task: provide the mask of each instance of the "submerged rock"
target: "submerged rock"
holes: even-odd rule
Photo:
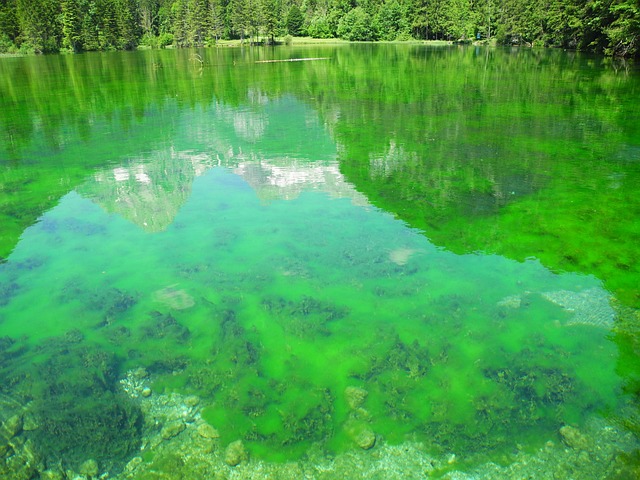
[[[156,291],[153,295],[155,300],[175,310],[182,310],[187,309],[196,304],[192,296],[188,294],[185,290],[176,288],[177,284],[175,284]]]
[[[217,429],[207,423],[202,423],[197,427],[197,431],[200,436],[204,438],[211,439],[221,437]]]
[[[11,439],[22,431],[23,427],[23,419],[21,415],[15,414],[5,420],[2,425],[3,433],[7,439]]]
[[[616,314],[610,304],[610,297],[605,290],[598,288],[591,288],[578,292],[563,290],[541,293],[542,297],[551,302],[561,307],[574,316],[567,323],[567,325],[589,325],[607,328],[612,328]]]
[[[367,398],[368,394],[367,390],[359,387],[352,386],[348,386],[345,390],[345,398],[350,409],[354,410],[361,406]]]
[[[249,457],[248,453],[245,448],[243,443],[240,439],[229,444],[225,450],[224,459],[225,463],[230,466],[236,466],[243,462],[248,461]]]
[[[522,297],[519,295],[512,295],[503,298],[496,304],[499,306],[513,309],[517,309],[521,307],[522,301]]]
[[[355,443],[361,448],[367,450],[371,448],[375,445],[376,441],[376,435],[370,428],[364,428],[358,432],[354,439]]]
[[[345,430],[349,436],[357,446],[365,450],[372,448],[376,442],[376,436],[372,429],[364,422],[351,419],[345,423]]]
[[[163,439],[168,440],[176,436],[185,430],[186,426],[182,420],[177,420],[167,424],[162,428],[161,435]]]
[[[559,431],[563,441],[566,445],[572,448],[579,450],[583,450],[588,448],[589,444],[588,438],[581,432],[578,428],[567,425],[561,427]]]
[[[62,480],[65,478],[65,474],[63,472],[56,470],[52,470],[48,469],[41,472],[40,473],[40,479],[43,480]]]
[[[79,474],[89,477],[95,477],[99,474],[99,469],[97,461],[93,459],[89,459],[82,463],[79,468],[78,471]]]
[[[415,249],[403,248],[397,248],[399,249],[392,250],[389,254],[389,259],[394,263],[400,266],[406,265],[411,257],[416,251]]]

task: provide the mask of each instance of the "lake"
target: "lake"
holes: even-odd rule
[[[117,52],[0,59],[0,475],[4,478],[188,478],[582,478],[636,478],[640,470],[640,67],[622,60],[551,50],[412,45],[347,44],[330,46]]]

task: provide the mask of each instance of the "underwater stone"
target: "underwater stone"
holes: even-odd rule
[[[22,431],[23,427],[23,420],[21,416],[17,415],[14,415],[9,418],[3,423],[3,428],[5,435],[6,433],[7,438],[11,439]]]
[[[579,429],[568,425],[566,425],[560,428],[559,432],[565,444],[574,449],[583,450],[587,448],[589,443],[587,437],[581,433]]]
[[[168,440],[176,436],[180,433],[185,430],[186,426],[181,420],[177,420],[167,424],[163,427],[161,431],[161,435],[163,439]]]
[[[367,428],[362,428],[357,434],[354,439],[355,443],[362,449],[367,450],[371,448],[375,445],[376,439],[376,435],[371,429]]]
[[[359,387],[350,386],[345,389],[345,397],[348,404],[353,411],[362,405],[366,399],[368,395],[367,391]]]
[[[39,428],[39,424],[37,420],[34,415],[29,412],[28,412],[24,415],[23,422],[23,427],[22,427],[24,431],[31,431],[35,430]]]
[[[514,309],[520,308],[522,304],[522,297],[519,295],[511,295],[504,298],[497,303],[498,306]]]
[[[345,423],[344,428],[346,432],[356,445],[365,450],[372,448],[376,442],[376,435],[366,423],[354,419],[350,419]]]
[[[143,459],[139,456],[136,456],[129,461],[125,467],[125,472],[132,472],[137,469],[138,466],[143,463]]]
[[[143,397],[147,397],[151,396],[152,392],[150,388],[148,387],[146,387],[142,389],[141,394]]]
[[[99,469],[97,461],[93,459],[89,459],[80,465],[79,469],[79,473],[86,476],[91,477],[95,477],[99,474]]]
[[[65,475],[61,472],[56,470],[45,470],[41,472],[40,473],[40,479],[43,480],[63,480]]]
[[[236,466],[243,462],[248,461],[249,457],[248,453],[245,448],[241,440],[238,440],[233,442],[228,445],[225,451],[225,456],[224,461],[230,466]]]
[[[201,437],[211,439],[220,437],[219,431],[212,426],[206,423],[201,423],[197,428],[197,432]]]
[[[144,379],[148,377],[148,373],[146,369],[142,367],[140,367],[130,372],[132,378],[139,380],[140,380]]]

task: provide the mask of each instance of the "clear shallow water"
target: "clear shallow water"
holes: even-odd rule
[[[171,392],[197,394],[205,407],[201,415],[220,432],[222,445],[241,438],[256,458],[281,461],[300,457],[313,443],[339,453],[376,434],[378,442],[424,441],[434,453],[454,452],[469,459],[494,460],[515,448],[536,449],[567,424],[580,427],[595,414],[637,432],[638,212],[638,73],[597,59],[554,52],[357,46],[293,50],[206,50],[204,68],[194,64],[188,51],[9,59],[2,61],[2,241],[4,261],[0,266],[1,392],[27,407],[39,427],[24,432],[51,465],[57,458],[74,467],[89,457],[116,468],[138,451],[143,433],[140,411],[120,392],[119,381],[129,370],[143,367],[152,375],[154,395]],[[312,62],[254,64],[270,55],[329,58]]]

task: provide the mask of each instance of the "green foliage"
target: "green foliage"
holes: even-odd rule
[[[60,7],[57,1],[51,0],[16,0],[16,11],[21,33],[20,38],[21,42],[27,50],[31,50],[37,53],[44,53],[58,50],[61,27],[59,23],[59,13]]]
[[[289,34],[293,36],[299,36],[303,34],[304,22],[304,17],[298,6],[294,3],[289,10],[286,20],[286,27]]]
[[[221,38],[249,38],[256,43],[264,34],[271,42],[285,32],[293,36],[308,35],[318,38],[343,38],[353,40],[389,40],[416,38],[442,40],[497,39],[498,43],[509,45],[541,45],[603,52],[614,55],[633,56],[640,52],[640,8],[636,0],[531,0],[515,0],[475,2],[468,0],[311,0],[301,4],[290,0],[2,0],[0,4],[0,35],[7,37],[2,48],[7,52],[12,44],[24,51],[40,53],[57,51],[62,48],[69,51],[122,49],[133,49],[139,44],[154,47],[157,42],[153,39],[161,34],[173,35],[174,44],[179,47],[213,45]]]
[[[307,34],[315,38],[332,38],[334,35],[328,17],[323,15],[317,15],[312,17],[309,24],[307,28]]]
[[[62,11],[62,17],[63,47],[74,52],[81,50],[82,33],[81,24],[81,19],[79,7],[77,0],[64,0],[61,5]]]
[[[4,1],[0,1],[0,38],[5,36],[13,43],[20,33],[20,27],[17,16],[15,1],[13,0],[6,0]]]
[[[390,0],[381,6],[375,18],[375,22],[379,30],[381,40],[394,40],[400,36],[408,34],[408,28],[405,10],[403,6],[399,4],[397,0]]]
[[[139,12],[136,4],[136,0],[117,0],[116,4],[118,37],[117,46],[120,49],[129,50],[136,47],[140,36],[140,25]]]
[[[611,5],[610,10],[615,19],[605,30],[608,41],[606,51],[612,54],[626,56],[637,55],[640,50],[640,5],[637,1],[631,0],[616,0]]]
[[[13,43],[9,37],[4,33],[0,33],[0,53],[15,53],[17,52],[17,48]]]
[[[280,0],[264,0],[264,13],[263,24],[264,34],[268,37],[271,44],[275,43],[275,37],[280,34],[282,21],[281,5]]]
[[[373,24],[371,16],[361,7],[356,7],[347,13],[339,22],[337,33],[339,37],[351,41],[368,41],[377,40],[378,36],[377,31]]]

